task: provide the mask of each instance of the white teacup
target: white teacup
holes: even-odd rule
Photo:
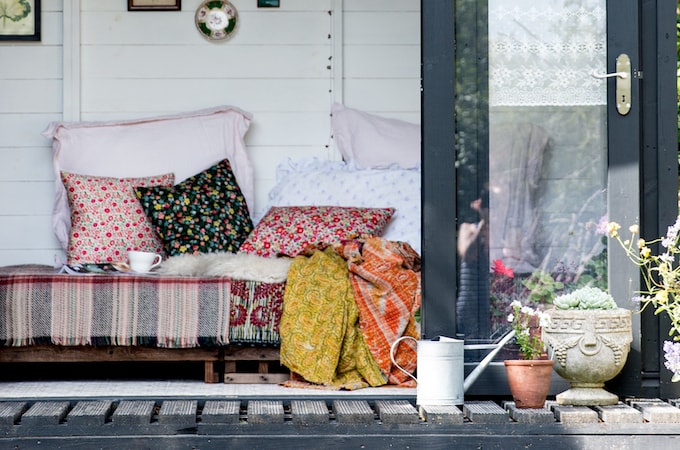
[[[162,261],[162,256],[152,252],[132,251],[128,251],[128,259],[130,267],[134,272],[143,273],[149,272],[152,269],[160,265]]]

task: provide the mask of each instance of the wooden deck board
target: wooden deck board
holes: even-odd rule
[[[680,438],[680,431],[675,423],[649,422],[621,423],[612,414],[613,422],[568,423],[516,422],[510,418],[509,412],[492,402],[470,402],[470,408],[463,406],[462,410],[480,414],[490,410],[495,415],[499,409],[505,414],[505,421],[494,423],[473,422],[468,416],[464,422],[429,422],[419,416],[413,403],[402,400],[295,400],[290,403],[278,400],[236,400],[188,398],[177,400],[68,401],[0,402],[0,417],[12,417],[0,423],[0,448],[41,448],[46,445],[63,448],[134,448],[145,447],[256,448],[284,450],[290,448],[341,448],[362,446],[366,448],[449,448],[453,441],[459,448],[575,448],[596,450],[609,447],[607,443],[616,442],[619,449],[673,447]],[[70,423],[71,416],[98,417],[88,425]],[[431,406],[431,414],[456,412]],[[615,408],[619,412],[636,407],[623,403]],[[400,416],[399,420],[386,419],[391,413]],[[655,406],[676,408],[666,402]],[[524,414],[532,414],[537,411],[526,410]],[[74,404],[73,409],[67,414],[69,406]],[[541,414],[554,408],[546,407]],[[337,420],[343,416],[352,420]]]
[[[67,416],[67,423],[71,426],[93,427],[105,424],[111,410],[112,410],[113,402],[109,401],[79,401]]]

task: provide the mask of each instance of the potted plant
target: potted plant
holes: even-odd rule
[[[523,359],[504,361],[509,385],[516,408],[542,408],[547,397],[550,385],[553,361],[547,358],[545,353],[544,344],[541,338],[540,327],[545,326],[547,317],[543,312],[521,304],[516,300],[511,303],[512,312],[508,315],[508,320],[511,324],[515,334],[514,338],[519,348],[519,352]]]
[[[600,288],[590,287],[583,287],[572,292],[555,297],[552,308],[546,311],[551,320],[542,329],[542,335],[549,355],[555,362],[553,369],[570,383],[570,389],[556,396],[557,403],[565,405],[612,405],[618,403],[618,397],[604,389],[604,383],[615,377],[622,369],[629,353],[632,340],[632,323],[630,310],[618,307],[612,296]]]
[[[631,261],[640,267],[645,288],[633,300],[640,305],[641,311],[650,305],[654,308],[656,314],[664,314],[670,319],[670,329],[668,334],[671,340],[664,341],[663,346],[665,361],[665,366],[672,374],[671,382],[680,382],[680,269],[675,258],[680,254],[680,216],[673,225],[668,227],[666,235],[660,238],[648,241],[639,235],[639,225],[633,225],[629,227],[631,238],[622,241],[619,231],[621,227],[617,222],[608,222],[607,231],[609,237],[617,241],[622,247]],[[659,254],[653,254],[651,248],[659,243],[663,249]]]

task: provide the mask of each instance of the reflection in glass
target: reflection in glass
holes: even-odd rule
[[[557,0],[546,2],[527,0],[456,0],[456,157],[459,276],[457,304],[457,331],[467,339],[494,339],[508,330],[507,317],[510,302],[516,299],[533,306],[546,307],[557,294],[588,283],[606,287],[606,247],[600,226],[606,219],[606,84],[590,75],[594,72],[604,72],[606,67],[605,0]]]

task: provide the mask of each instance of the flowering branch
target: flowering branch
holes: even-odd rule
[[[629,227],[631,238],[623,240],[619,234],[620,226],[617,222],[610,222],[607,227],[607,231],[610,237],[618,241],[630,260],[640,268],[646,290],[639,291],[640,296],[633,299],[640,304],[643,311],[650,303],[655,309],[655,314],[666,312],[671,320],[672,325],[669,335],[680,341],[680,304],[675,300],[680,294],[680,268],[675,266],[675,255],[680,253],[680,244],[678,236],[680,229],[680,217],[674,225],[669,227],[666,236],[649,241],[639,237],[639,225],[633,225]],[[660,242],[666,250],[658,255],[652,254],[650,247]],[[633,242],[637,242],[634,248]]]
[[[619,243],[630,260],[640,268],[645,287],[634,300],[640,303],[643,311],[650,303],[654,309],[656,315],[664,313],[670,318],[671,326],[668,334],[675,342],[665,341],[663,347],[666,361],[664,366],[674,374],[672,381],[680,381],[680,341],[680,317],[680,269],[675,262],[676,255],[680,253],[680,216],[673,225],[668,228],[665,236],[649,241],[639,237],[639,225],[632,225],[629,229],[631,235],[630,239],[623,240],[619,234],[620,226],[617,222],[609,222],[607,226],[607,234]],[[650,247],[659,243],[665,250],[657,255],[653,254]]]

